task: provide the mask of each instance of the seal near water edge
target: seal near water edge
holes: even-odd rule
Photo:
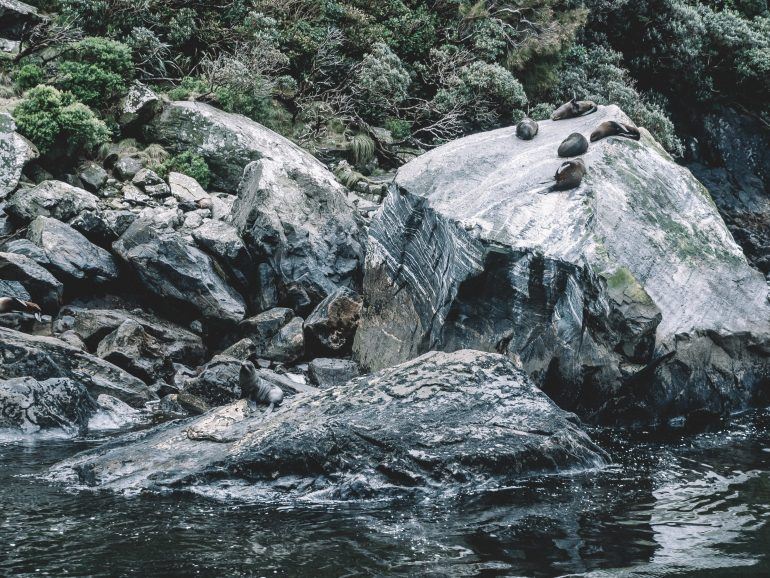
[[[256,404],[259,403],[269,404],[268,411],[272,411],[276,405],[280,405],[283,400],[284,394],[280,387],[271,384],[259,376],[255,367],[251,362],[247,361],[241,364],[239,375],[239,384],[241,389],[242,397],[249,400],[249,405],[251,409],[256,409]]]

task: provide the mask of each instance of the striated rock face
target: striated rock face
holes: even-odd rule
[[[676,165],[645,130],[641,142],[613,137],[594,143],[583,157],[589,171],[580,188],[564,192],[547,192],[560,161],[556,153],[559,143],[573,131],[587,135],[605,119],[629,120],[613,105],[585,117],[555,122],[544,121],[535,140],[518,140],[512,127],[459,139],[402,166],[384,206],[371,225],[364,283],[365,310],[355,341],[355,354],[365,368],[376,369],[404,361],[432,349],[474,348],[500,352],[517,360],[557,403],[594,420],[646,423],[704,408],[721,412],[741,407],[770,382],[770,305],[764,278],[750,267],[723,222],[706,190],[688,171]]]
[[[15,124],[10,114],[0,111],[0,200],[4,199],[7,195],[14,191],[18,185],[24,165],[38,156],[36,148],[25,138],[14,132]],[[0,17],[2,14],[2,6],[0,6]]]
[[[109,394],[135,407],[139,407],[155,396],[140,379],[109,363],[55,338],[35,336],[0,327],[0,379],[9,379],[19,377],[32,377],[38,380],[45,380],[51,378],[68,378],[86,387],[91,395]]]
[[[431,353],[398,367],[336,387],[290,399],[274,412],[248,411],[245,400],[219,408],[199,418],[172,425],[161,426],[135,441],[125,438],[56,465],[52,477],[114,490],[178,487],[221,481],[248,483],[258,490],[312,498],[354,498],[401,492],[410,486],[441,491],[501,486],[533,473],[604,465],[606,456],[575,424],[575,416],[558,409],[512,362],[500,355],[461,350],[453,354]]]

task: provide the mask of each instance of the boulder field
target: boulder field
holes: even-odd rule
[[[608,106],[591,115],[567,120],[542,122],[533,141],[517,140],[514,126],[467,137],[435,149],[400,168],[383,207],[370,225],[364,283],[365,307],[355,341],[355,355],[365,369],[374,370],[408,360],[430,350],[475,349],[500,352],[516,360],[558,404],[594,421],[630,423],[652,423],[697,410],[720,413],[741,408],[769,391],[770,304],[764,275],[752,269],[722,220],[707,190],[685,169],[677,165],[644,130],[641,142],[615,137],[593,143],[583,158],[589,170],[579,188],[558,193],[548,190],[561,161],[557,156],[558,145],[573,132],[589,135],[604,120],[630,121],[616,106]]]
[[[10,118],[0,117],[0,209],[0,293],[41,305],[41,311],[15,310],[0,315],[0,429],[32,434],[49,429],[75,436],[95,428],[154,427],[124,435],[52,468],[52,479],[113,490],[239,489],[269,497],[340,499],[400,494],[409,487],[424,491],[467,491],[510,484],[521,476],[603,466],[610,459],[583,431],[581,421],[640,426],[678,423],[676,418],[722,416],[770,395],[770,305],[764,276],[749,265],[703,186],[664,152],[643,128],[640,142],[613,137],[591,144],[582,157],[589,171],[578,189],[551,192],[559,144],[572,132],[588,136],[604,119],[629,120],[614,106],[577,119],[542,122],[534,140],[518,140],[513,127],[464,138],[424,154],[399,169],[383,204],[371,220],[372,205],[341,185],[321,162],[286,139],[251,120],[194,102],[165,102],[137,83],[123,106],[122,122],[146,142],[125,149],[113,144],[100,163],[88,161],[76,174],[54,176],[28,167],[37,152],[15,133]],[[202,154],[212,171],[212,185],[207,189],[190,176],[174,172],[161,176],[149,168],[148,149]],[[243,399],[239,370],[246,360],[254,364],[260,384],[283,390],[284,402],[272,411]]]

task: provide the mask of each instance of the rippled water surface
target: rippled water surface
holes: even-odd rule
[[[226,503],[199,496],[129,497],[87,492],[76,493],[40,481],[35,477],[49,465],[100,442],[51,440],[0,443],[0,576],[46,575],[57,576],[347,576],[375,575],[438,576],[556,576],[568,574],[652,576],[770,576],[770,411],[742,416],[726,431],[687,438],[655,440],[643,436],[630,439],[595,432],[595,437],[613,455],[615,465],[600,471],[527,480],[519,486],[484,495],[441,500],[408,499],[402,502],[279,506]]]

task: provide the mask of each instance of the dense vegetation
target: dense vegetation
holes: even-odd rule
[[[115,106],[135,77],[174,98],[197,98],[264,123],[322,156],[347,151],[360,170],[372,170],[375,157],[381,166],[397,164],[407,151],[429,147],[468,133],[509,124],[526,115],[545,119],[555,106],[575,95],[621,106],[638,123],[646,127],[676,156],[683,152],[678,120],[683,108],[704,110],[726,103],[747,109],[770,122],[770,15],[766,0],[421,0],[234,0],[224,3],[207,0],[42,0],[32,3],[56,16],[47,24],[31,29],[18,57],[3,64],[25,101],[17,109],[20,130],[48,152],[56,142],[68,142],[67,157],[78,147],[86,153],[105,140],[108,126],[114,139],[121,138],[114,117]]]

